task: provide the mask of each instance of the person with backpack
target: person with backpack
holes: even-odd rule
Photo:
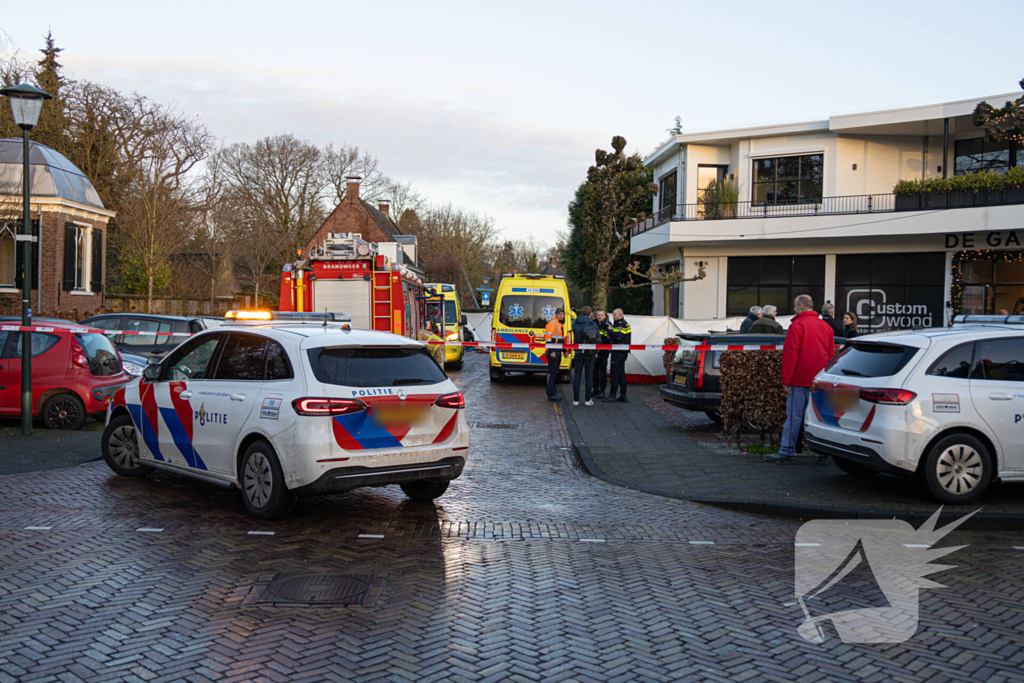
[[[573,406],[579,406],[581,377],[585,377],[586,384],[585,399],[585,405],[593,406],[594,368],[596,350],[577,350],[573,365],[573,378],[572,382],[573,394]],[[598,326],[591,318],[592,310],[590,306],[584,306],[580,309],[580,313],[572,323],[572,333],[573,343],[590,345],[599,343],[600,333]]]

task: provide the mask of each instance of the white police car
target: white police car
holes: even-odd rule
[[[357,487],[396,484],[414,501],[437,499],[463,471],[468,455],[469,437],[462,395],[435,362],[424,345],[407,337],[317,323],[268,322],[228,324],[193,335],[158,364],[148,365],[142,378],[119,390],[110,405],[102,441],[103,459],[120,476],[143,476],[157,468],[240,490],[250,515],[270,520],[288,514],[296,495],[343,492]]]
[[[944,503],[963,504],[977,500],[993,480],[1024,481],[1024,316],[958,316],[951,328],[876,334],[851,340],[814,381],[805,422],[806,443],[816,452],[831,455],[838,466],[851,475],[866,477],[881,472],[922,475],[935,498]]]

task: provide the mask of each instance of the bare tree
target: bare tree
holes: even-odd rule
[[[428,263],[449,255],[454,256],[461,265],[466,284],[471,290],[482,283],[482,277],[488,274],[488,266],[496,232],[493,219],[449,204],[430,207],[423,211],[418,239],[421,258]]]
[[[261,226],[260,231],[273,231],[276,237],[271,241],[278,247],[278,258],[282,261],[289,260],[292,253],[304,245],[326,218],[323,200],[328,185],[324,171],[323,154],[316,146],[289,135],[280,135],[261,139],[253,144],[237,143],[222,150],[215,155],[214,163],[218,164],[227,193],[245,206],[245,215],[251,218],[251,222]],[[263,247],[247,243],[246,247]]]
[[[390,212],[392,216],[398,217],[400,226],[405,217],[407,212],[412,212],[413,217],[424,209],[425,201],[421,194],[413,189],[409,183],[405,183],[385,177],[384,188],[380,198],[390,203]]]
[[[324,173],[331,190],[331,201],[337,204],[342,202],[347,192],[347,177],[360,176],[360,197],[368,201],[384,198],[389,179],[378,170],[378,158],[366,151],[362,151],[358,146],[343,144],[337,149],[329,144],[323,151],[323,161]]]

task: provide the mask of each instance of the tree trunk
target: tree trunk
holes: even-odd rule
[[[257,275],[254,279],[254,283],[255,287],[254,292],[254,307],[257,308],[259,307],[259,281],[260,279]]]
[[[607,310],[607,301],[609,290],[607,281],[600,278],[597,278],[594,283],[592,293],[592,302],[595,310],[602,309]]]
[[[670,312],[670,286],[662,283],[664,301],[663,314],[670,317],[674,317],[675,311]]]
[[[152,272],[148,275],[147,300],[147,313],[152,313],[152,304],[153,294],[154,278]]]

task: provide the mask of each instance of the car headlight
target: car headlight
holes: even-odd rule
[[[122,367],[125,373],[130,375],[134,377],[138,377],[142,376],[144,368],[140,365],[130,362],[122,362]]]
[[[447,341],[454,341],[458,340],[459,335],[458,331],[452,331],[447,333],[446,337],[445,337]]]

